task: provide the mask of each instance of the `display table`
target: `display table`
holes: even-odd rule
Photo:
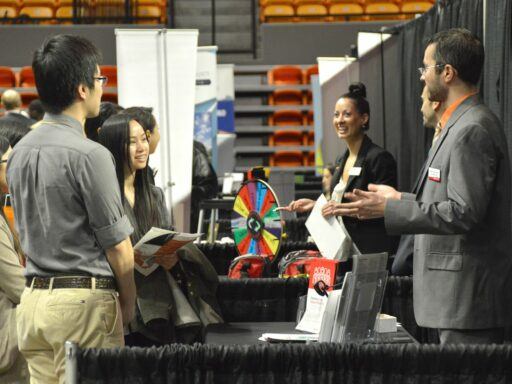
[[[249,345],[262,343],[265,344],[266,342],[258,340],[263,333],[306,333],[295,330],[295,322],[239,322],[227,324],[214,324],[207,327],[206,331],[205,344],[228,345]],[[374,343],[418,343],[402,326],[398,326],[398,331],[396,332],[377,334]]]

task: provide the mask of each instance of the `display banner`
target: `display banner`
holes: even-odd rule
[[[161,140],[156,152],[150,156],[150,166],[157,172],[155,178],[156,184],[164,189],[167,203],[172,215],[176,229],[183,232],[189,231],[193,141],[198,30],[170,30],[162,29],[134,30],[116,29],[116,42],[118,74],[118,96],[119,104],[124,107],[137,106],[151,107],[160,126]]]
[[[211,155],[212,164],[215,169],[217,165],[217,56],[217,46],[208,46],[206,47],[198,47],[197,52],[196,85],[194,128],[194,139],[202,143]]]
[[[217,106],[218,130],[223,132],[234,133],[235,131],[234,106],[235,91],[234,86],[234,64],[217,64],[217,96],[218,102]]]

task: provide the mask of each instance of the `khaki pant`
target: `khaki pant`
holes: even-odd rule
[[[78,343],[80,348],[112,348],[124,346],[123,329],[120,308],[116,292],[110,290],[88,289],[38,289],[26,288],[22,295],[20,304],[17,308],[17,328],[19,349],[27,360],[32,384],[42,384],[65,383],[65,350],[64,343],[69,340]]]

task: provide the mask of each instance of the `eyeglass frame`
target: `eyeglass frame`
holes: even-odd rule
[[[0,159],[0,164],[5,163],[9,162],[8,161],[8,159],[2,159],[1,161]]]
[[[103,87],[105,87],[108,81],[108,77],[106,76],[96,76],[93,78],[101,83],[99,84]]]
[[[448,64],[435,64],[433,65],[422,67],[417,68],[421,76],[423,76],[426,72],[428,69],[432,68],[443,67],[444,67]]]

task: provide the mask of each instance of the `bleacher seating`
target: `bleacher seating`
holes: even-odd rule
[[[296,105],[307,104],[302,92],[298,90],[288,89],[281,90],[277,90],[270,94],[268,104],[271,105]]]
[[[296,66],[276,66],[268,72],[267,76],[267,80],[268,84],[273,85],[281,85],[300,84],[302,83],[303,73],[301,68]]]
[[[282,110],[274,112],[271,116],[270,114],[268,121],[268,125],[273,126],[300,126],[306,124],[306,119],[304,115],[300,111],[290,110]]]
[[[304,136],[301,131],[297,130],[276,130],[269,138],[269,146],[298,146],[307,145],[307,137],[304,141]]]
[[[14,71],[9,67],[5,67],[4,66],[0,67],[0,87],[4,87],[8,88],[17,86],[16,85],[16,79]]]
[[[300,167],[304,165],[304,157],[302,151],[278,151],[271,155],[269,166],[292,167]]]
[[[383,20],[400,20],[410,18],[413,14],[425,12],[431,8],[435,1],[433,0],[260,0],[260,13],[262,22],[293,22],[324,21],[360,21]]]
[[[22,67],[19,73],[19,86],[22,87],[35,87],[35,81],[33,71],[32,72],[32,67],[28,66],[24,66],[26,67]]]

